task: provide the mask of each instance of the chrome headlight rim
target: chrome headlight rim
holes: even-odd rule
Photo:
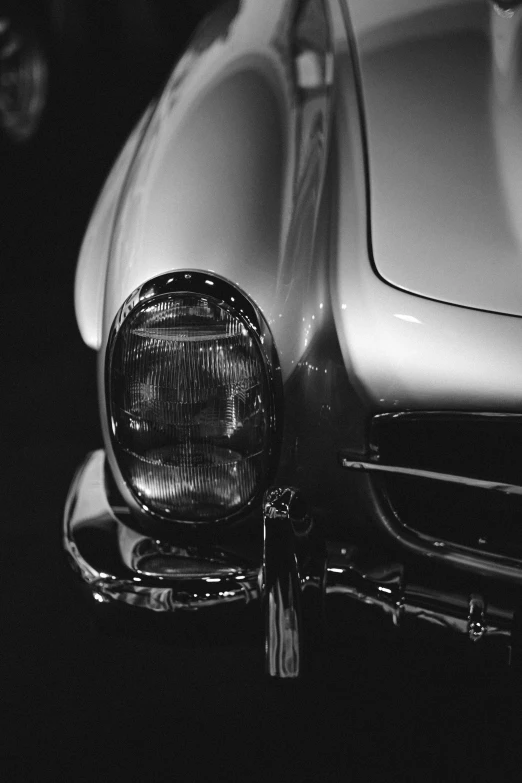
[[[278,465],[282,442],[283,422],[283,394],[281,370],[272,334],[265,317],[251,298],[228,280],[205,270],[184,269],[174,271],[152,278],[141,285],[132,292],[117,312],[110,329],[105,352],[104,367],[105,415],[108,424],[106,442],[107,457],[116,488],[135,520],[139,529],[155,529],[158,534],[169,537],[196,532],[204,536],[221,531],[246,519],[260,505],[265,490],[273,481]],[[190,520],[164,515],[149,507],[140,500],[123,474],[117,456],[119,446],[116,440],[116,428],[112,409],[111,380],[112,361],[119,334],[127,319],[144,307],[171,296],[208,296],[220,307],[242,323],[256,342],[262,361],[268,393],[268,417],[270,433],[267,456],[268,470],[252,498],[236,511],[210,520]]]

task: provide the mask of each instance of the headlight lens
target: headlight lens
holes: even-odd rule
[[[256,496],[267,476],[273,421],[269,377],[258,334],[225,302],[194,292],[178,292],[153,297],[138,304],[123,322],[115,338],[109,362],[109,396],[114,452],[124,480],[141,506],[165,518],[194,522],[221,519],[237,513]]]

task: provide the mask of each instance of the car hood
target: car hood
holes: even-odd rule
[[[434,0],[373,0],[367,3],[353,2],[349,4],[360,69],[367,138],[373,263],[379,276],[396,287],[437,300],[495,312],[522,315],[522,93],[521,66],[522,9],[504,12],[485,0],[461,2]]]

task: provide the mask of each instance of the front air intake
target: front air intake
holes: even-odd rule
[[[107,359],[107,388],[112,446],[122,480],[142,510],[166,519],[191,523],[220,521],[236,516],[260,497],[272,475],[278,444],[279,419],[277,401],[279,375],[268,329],[256,307],[242,294],[218,277],[189,272],[156,278],[129,299],[135,306],[124,305],[114,324]]]
[[[376,473],[376,482],[384,492],[396,516],[406,528],[437,541],[454,544],[489,555],[513,558],[522,561],[522,415],[469,412],[424,412],[420,411],[379,415],[373,418],[371,433],[372,449],[376,466],[394,466],[400,470]]]

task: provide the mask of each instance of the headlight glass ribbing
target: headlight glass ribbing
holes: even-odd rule
[[[208,521],[229,516],[242,508],[255,496],[266,475],[270,432],[269,388],[266,368],[257,337],[236,314],[211,297],[188,293],[175,293],[142,303],[124,321],[115,340],[110,367],[110,401],[115,453],[123,478],[141,505],[164,517],[184,521]]]

